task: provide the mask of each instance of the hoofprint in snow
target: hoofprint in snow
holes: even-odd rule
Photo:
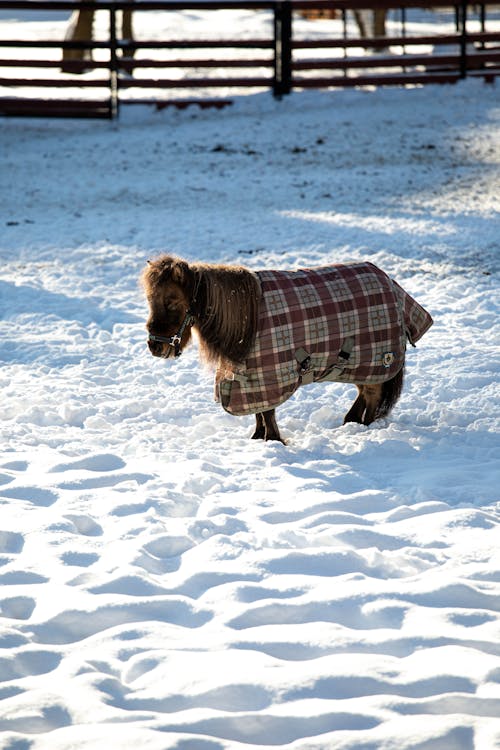
[[[0,462],[0,747],[7,749],[129,748],[206,750],[285,746],[303,750],[491,750],[500,747],[499,371],[498,180],[500,122],[497,90],[475,81],[448,88],[306,93],[274,103],[268,94],[240,98],[226,111],[137,112],[125,114],[120,124],[6,120],[2,121],[0,323],[2,410]],[[417,348],[408,352],[405,391],[391,418],[368,427],[341,424],[353,387],[335,384],[304,386],[278,412],[287,446],[251,441],[252,417],[233,418],[212,401],[212,374],[199,365],[194,347],[175,362],[154,361],[147,351],[144,326],[147,310],[137,279],[147,258],[167,250],[194,260],[244,262],[251,268],[285,268],[364,259],[380,265],[430,310],[436,323]]]

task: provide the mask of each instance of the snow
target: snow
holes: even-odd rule
[[[500,747],[500,489],[498,212],[500,121],[499,88],[470,80],[452,87],[295,93],[276,103],[269,94],[237,95],[226,110],[125,110],[118,123],[6,119],[2,120],[0,322],[2,411],[0,457],[0,747],[6,750],[135,749],[213,750],[286,746],[294,750],[490,750]],[[404,394],[390,418],[368,427],[341,424],[355,390],[338,384],[305,386],[276,413],[287,445],[249,440],[254,420],[228,416],[213,400],[212,374],[199,364],[195,346],[175,362],[152,359],[145,343],[146,304],[137,281],[146,259],[167,250],[193,260],[245,263],[254,269],[370,259],[392,275],[432,313],[436,324],[408,354]]]

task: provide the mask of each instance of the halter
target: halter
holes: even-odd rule
[[[148,341],[162,343],[167,343],[169,347],[174,349],[174,356],[178,357],[182,354],[181,345],[182,337],[187,326],[192,325],[194,321],[194,318],[190,310],[188,309],[178,332],[170,337],[166,337],[155,335],[150,333],[148,337]],[[170,357],[170,349],[169,349],[165,358]]]

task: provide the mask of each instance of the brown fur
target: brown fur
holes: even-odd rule
[[[154,261],[149,262],[142,275],[142,282],[150,308],[150,313],[146,326],[150,334],[169,338],[178,332],[188,312],[194,317],[193,326],[198,334],[202,359],[212,364],[219,363],[221,359],[233,363],[243,362],[253,343],[257,330],[260,293],[259,282],[254,273],[244,267],[195,263],[189,263],[173,256],[164,255]],[[345,417],[344,422],[358,422],[366,425],[388,414],[400,396],[403,382],[403,369],[395,377],[381,384],[357,384],[358,395],[351,408]],[[267,440],[281,440],[274,409],[256,415],[256,428],[252,437]],[[153,356],[170,357],[170,344],[149,341],[149,346]],[[189,325],[182,334],[181,348],[190,342],[191,332]]]
[[[387,416],[399,398],[402,390],[404,375],[404,371],[402,368],[392,379],[380,384],[357,384],[358,395],[351,408],[344,418],[344,425],[348,422],[356,422],[368,425],[373,421]]]

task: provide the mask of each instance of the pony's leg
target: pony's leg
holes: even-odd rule
[[[351,408],[344,418],[344,424],[347,422],[357,422],[367,425],[371,424],[374,420],[386,417],[400,397],[403,385],[404,377],[404,369],[403,368],[392,378],[380,384],[371,384],[357,385],[358,391],[358,396]]]
[[[370,384],[362,386],[364,399],[366,404],[365,412],[363,418],[363,425],[370,425],[376,418],[379,405],[382,399],[382,384]]]
[[[376,385],[357,385],[358,391],[358,395],[351,408],[344,418],[344,424],[351,422],[361,423],[365,425],[369,425],[374,421],[381,398],[382,392],[382,386],[378,384]]]
[[[254,434],[252,435],[252,439],[265,439],[265,427],[262,413],[258,413],[254,416],[256,416],[256,426]]]
[[[280,435],[278,426],[277,425],[275,417],[275,410],[273,409],[256,415],[256,429],[251,439],[264,439],[265,441],[276,440],[284,443]]]
[[[345,415],[344,420],[344,424],[351,422],[362,423],[363,419],[363,414],[365,410],[366,406],[366,402],[363,393],[363,386],[357,386],[358,391],[358,395],[347,414]]]
[[[276,421],[275,416],[275,410],[273,409],[263,413],[263,418],[265,426],[265,434],[264,441],[275,440],[281,442],[285,444],[281,437]]]

